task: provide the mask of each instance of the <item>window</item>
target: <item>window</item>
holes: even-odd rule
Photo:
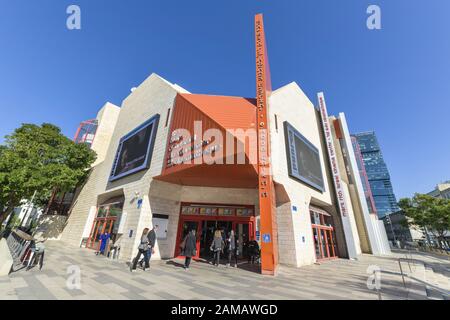
[[[169,122],[170,116],[171,108],[168,108],[166,119],[165,123],[165,127],[167,127]]]
[[[321,212],[317,212],[316,210],[310,210],[310,213],[311,223],[315,225],[327,226],[328,227],[333,227],[333,223],[332,218],[329,214],[325,214]]]
[[[289,175],[294,178],[322,192],[325,190],[322,172],[319,150],[309,141],[302,135],[291,125],[286,120],[284,123],[285,128],[286,150],[287,154]]]

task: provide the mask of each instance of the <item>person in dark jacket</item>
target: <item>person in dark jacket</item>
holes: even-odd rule
[[[147,255],[143,257],[145,258],[139,262],[139,264],[142,268],[142,265],[145,259],[150,263],[150,261],[151,257],[154,252],[154,250],[156,243],[156,233],[158,229],[159,226],[158,225],[154,225],[154,227],[149,231],[147,235],[148,241],[149,250],[148,250],[144,253]],[[149,268],[150,266],[146,267]]]
[[[149,250],[148,239],[149,228],[144,228],[143,232],[140,239],[140,243],[138,247],[138,252],[136,257],[135,257],[130,265],[130,271],[132,271],[136,269],[139,259],[143,254],[144,256],[144,260],[145,264],[144,269],[145,272],[145,268],[149,268],[149,263],[148,258],[147,260],[148,255],[147,251]]]
[[[231,263],[232,254],[233,255],[234,255],[235,264],[234,265],[235,269],[237,267],[238,253],[238,249],[237,242],[235,236],[234,230],[231,230],[226,240],[227,252],[228,256],[228,260],[227,267],[229,267]]]
[[[155,247],[156,241],[156,233],[159,227],[158,225],[154,225],[153,229],[148,233],[149,246],[153,248]]]
[[[247,250],[248,254],[248,263],[254,264],[258,259],[260,253],[259,246],[258,242],[255,240],[251,240],[248,244]]]
[[[182,243],[182,247],[181,248],[183,253],[185,257],[185,261],[184,268],[185,270],[189,270],[189,266],[193,256],[196,256],[196,251],[197,241],[194,228],[186,235],[186,236]]]
[[[214,234],[214,238],[213,240],[210,248],[214,253],[213,263],[218,267],[220,263],[220,255],[223,250],[225,246],[225,244],[222,237],[222,234],[220,230],[216,230]]]

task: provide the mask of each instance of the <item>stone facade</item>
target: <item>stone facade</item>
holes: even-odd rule
[[[98,113],[99,125],[93,148],[98,154],[98,158],[91,171],[89,178],[79,193],[73,205],[70,216],[60,239],[74,246],[79,246],[83,238],[89,237],[98,206],[108,199],[119,196],[124,199],[123,210],[125,218],[120,222],[123,227],[122,233],[116,239],[121,248],[120,259],[129,260],[137,251],[140,235],[145,227],[152,227],[152,219],[155,214],[168,216],[167,237],[158,240],[153,259],[171,258],[175,254],[180,215],[180,207],[182,202],[214,204],[255,205],[256,220],[259,215],[258,190],[249,188],[226,188],[199,186],[184,186],[153,179],[162,172],[172,114],[175,99],[178,93],[187,93],[184,89],[152,74],[123,101],[121,108],[108,104]],[[310,215],[310,205],[321,207],[333,217],[339,257],[346,257],[345,236],[336,206],[335,195],[330,173],[328,159],[318,112],[312,103],[295,83],[291,83],[273,92],[270,101],[270,126],[273,175],[276,188],[276,215],[278,227],[279,255],[280,263],[298,267],[316,262],[314,243]],[[160,116],[151,160],[149,168],[110,182],[109,178],[119,143],[121,138],[156,114]],[[321,168],[325,186],[323,191],[317,190],[290,177],[288,171],[286,148],[286,139],[283,124],[286,120],[319,150]],[[358,239],[358,223],[354,222],[352,228],[353,236]]]
[[[335,216],[335,221],[339,219],[333,206],[333,191],[330,178],[328,174],[326,150],[322,143],[319,115],[313,104],[295,83],[291,83],[273,92],[270,101],[270,123],[273,173],[275,182],[284,188],[277,188],[277,202],[284,201],[277,205],[277,213],[280,263],[296,266],[308,265],[315,262],[314,243],[309,211],[309,205],[314,204],[321,206]],[[283,124],[286,120],[295,128],[319,150],[321,167],[324,179],[325,191],[321,192],[310,187],[290,177],[288,171],[286,147],[286,139]],[[337,233],[343,232],[337,228]],[[294,212],[293,207],[298,208]]]

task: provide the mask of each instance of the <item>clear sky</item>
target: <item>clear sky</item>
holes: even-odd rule
[[[380,142],[397,197],[410,196],[415,192],[428,192],[437,183],[450,177],[450,0],[348,0],[342,1],[326,0],[190,0],[121,0],[42,0],[36,1],[0,0],[0,139],[22,123],[50,122],[60,126],[65,134],[72,138],[80,121],[95,117],[97,111],[107,100],[119,106],[132,87],[139,85],[152,71],[194,93],[230,95],[255,97],[253,14],[262,12],[264,16],[274,89],[295,80],[315,104],[317,91],[325,91],[329,113],[345,112],[352,132],[375,130]],[[382,30],[368,30],[366,26],[367,8],[372,3],[381,7]],[[81,30],[67,30],[66,25],[66,9],[72,3],[81,7]]]

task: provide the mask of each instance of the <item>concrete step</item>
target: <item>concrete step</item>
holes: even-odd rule
[[[426,285],[423,280],[425,278],[424,273],[425,275],[425,269],[424,265],[420,264],[409,264],[406,270],[407,278],[407,288],[408,292],[407,299],[410,300],[428,300],[427,290],[426,289]],[[408,269],[411,268],[411,270]]]
[[[416,296],[416,292],[412,293],[414,297],[420,297],[424,292],[427,299],[434,300],[444,300],[448,299],[450,295],[449,288],[449,279],[444,275],[439,273],[435,273],[433,269],[429,266],[421,264],[416,263],[411,266],[412,272],[408,273],[408,277],[411,281],[416,283],[415,288],[420,291],[419,296]]]

